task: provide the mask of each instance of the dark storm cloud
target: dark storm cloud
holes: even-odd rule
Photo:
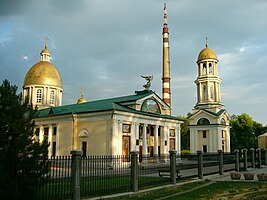
[[[80,95],[80,87],[85,86],[85,94],[88,100],[131,94],[136,90],[141,90],[144,82],[139,75],[154,75],[152,87],[161,96],[162,42],[163,1],[148,0],[144,1],[104,0],[82,0],[78,1],[52,0],[36,1],[32,0],[16,1],[2,1],[0,5],[0,41],[1,79],[8,78],[13,83],[22,87],[24,77],[29,68],[35,63],[39,61],[39,53],[44,46],[44,36],[49,35],[49,48],[52,52],[53,62],[59,70],[63,78],[64,90],[64,103],[74,103]],[[267,70],[265,66],[267,53],[267,40],[266,36],[267,28],[267,5],[264,0],[255,2],[239,0],[233,1],[215,1],[211,0],[197,1],[190,0],[186,1],[167,1],[168,17],[170,32],[171,69],[173,115],[185,115],[190,112],[196,101],[196,88],[194,82],[197,75],[196,59],[199,52],[205,45],[205,36],[209,37],[209,46],[215,50],[220,61],[219,65],[220,75],[223,80],[222,84],[223,102],[231,115],[246,112],[256,119],[266,124],[267,120],[262,108],[266,108],[267,95],[260,92],[266,89],[267,85],[265,77]],[[252,106],[253,102],[257,104]]]

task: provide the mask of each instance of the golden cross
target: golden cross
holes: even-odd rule
[[[45,38],[45,46],[48,46],[48,40],[49,40],[48,36],[45,36],[44,40]]]
[[[82,92],[81,97],[84,97],[84,87],[80,88],[82,89]]]
[[[208,37],[206,37],[206,47],[208,47]]]

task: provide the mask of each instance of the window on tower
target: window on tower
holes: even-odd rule
[[[210,98],[213,99],[214,99],[214,85],[211,85],[210,88]]]
[[[203,87],[203,97],[205,101],[207,98],[207,89],[205,85]]]
[[[41,103],[42,101],[42,90],[40,89],[38,89],[36,95],[36,103]]]
[[[204,63],[203,66],[203,75],[206,75],[207,70],[206,63]]]
[[[209,63],[209,74],[213,74],[213,72],[212,63]]]
[[[50,104],[54,104],[54,91],[53,89],[50,93]]]

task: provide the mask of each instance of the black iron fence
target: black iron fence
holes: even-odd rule
[[[142,161],[140,164],[137,152],[133,152],[132,157],[128,156],[95,156],[81,157],[80,153],[64,157],[55,157],[49,158],[50,173],[44,175],[41,184],[36,185],[34,192],[34,199],[78,199],[81,197],[87,197],[100,196],[108,194],[139,190],[145,188],[160,185],[174,183],[179,179],[186,179],[194,177],[202,178],[207,175],[212,174],[221,174],[226,171],[246,171],[248,167],[261,167],[261,165],[267,165],[267,150],[246,150],[236,151],[232,153],[225,153],[221,152],[210,154],[198,152],[198,154],[182,155],[177,155],[176,152],[170,152],[170,154],[151,157],[142,157]],[[15,181],[11,176],[8,181],[15,186],[9,191],[12,195],[17,192]],[[3,169],[0,161],[0,177],[7,171],[12,169],[12,165],[7,169]]]

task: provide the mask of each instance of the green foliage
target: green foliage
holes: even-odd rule
[[[17,86],[10,85],[9,80],[4,80],[2,85],[0,87],[0,158],[0,194],[1,198],[5,197],[9,199],[31,199],[37,186],[39,186],[42,181],[43,175],[48,173],[49,170],[47,158],[48,150],[48,144],[46,140],[41,144],[33,139],[34,137],[34,128],[35,124],[33,120],[36,115],[36,110],[26,103],[23,103],[22,94],[17,94]]]
[[[231,135],[231,148],[232,150],[237,149],[241,149],[245,148],[249,149],[253,147],[253,148],[257,148],[257,136],[264,133],[266,131],[266,127],[259,123],[254,121],[248,114],[244,113],[240,115],[234,115],[232,116],[230,121],[231,129],[230,133]]]
[[[190,122],[188,118],[189,117],[179,116],[177,117],[184,121],[184,122],[181,126],[181,142],[182,150],[189,150],[190,148],[190,130],[189,128]],[[188,113],[188,116],[190,116],[190,113]]]

